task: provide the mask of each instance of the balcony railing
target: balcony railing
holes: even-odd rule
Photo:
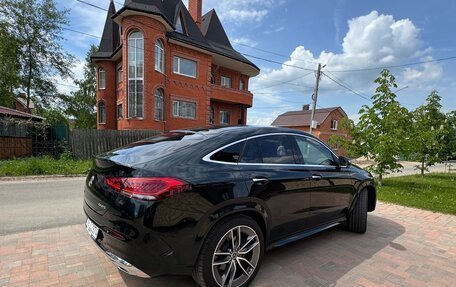
[[[212,94],[211,98],[213,99],[231,103],[242,104],[250,106],[252,106],[253,98],[253,94],[249,91],[223,87],[218,85],[212,84]]]

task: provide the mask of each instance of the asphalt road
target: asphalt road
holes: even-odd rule
[[[85,218],[82,208],[83,204],[83,194],[84,178],[67,178],[65,179],[47,179],[20,181],[0,181],[0,235],[10,234],[24,231],[28,231],[69,225],[83,223]]]

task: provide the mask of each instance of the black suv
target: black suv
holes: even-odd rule
[[[87,231],[101,249],[109,256],[119,269],[132,275],[146,277],[172,274],[179,275],[192,274],[196,282],[202,286],[247,286],[254,278],[258,271],[265,251],[302,238],[342,223],[350,231],[365,233],[367,223],[367,212],[374,210],[376,205],[376,192],[371,174],[352,164],[345,158],[337,156],[320,140],[304,132],[279,128],[231,127],[227,128],[170,132],[96,157],[93,168],[86,179],[84,210],[88,218],[86,222]]]

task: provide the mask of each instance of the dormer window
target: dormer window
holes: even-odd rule
[[[338,121],[336,120],[332,120],[331,125],[331,130],[337,130],[338,128]]]
[[[183,25],[183,19],[182,14],[180,14],[177,20],[176,25],[175,24],[176,29],[175,31],[182,34],[186,34],[185,31],[185,27]]]

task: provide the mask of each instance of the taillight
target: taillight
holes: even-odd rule
[[[154,201],[155,200],[161,200],[176,194],[190,189],[191,185],[183,181],[173,178],[168,177],[156,178],[127,178],[111,177],[105,179],[106,184],[115,190],[131,198]]]

